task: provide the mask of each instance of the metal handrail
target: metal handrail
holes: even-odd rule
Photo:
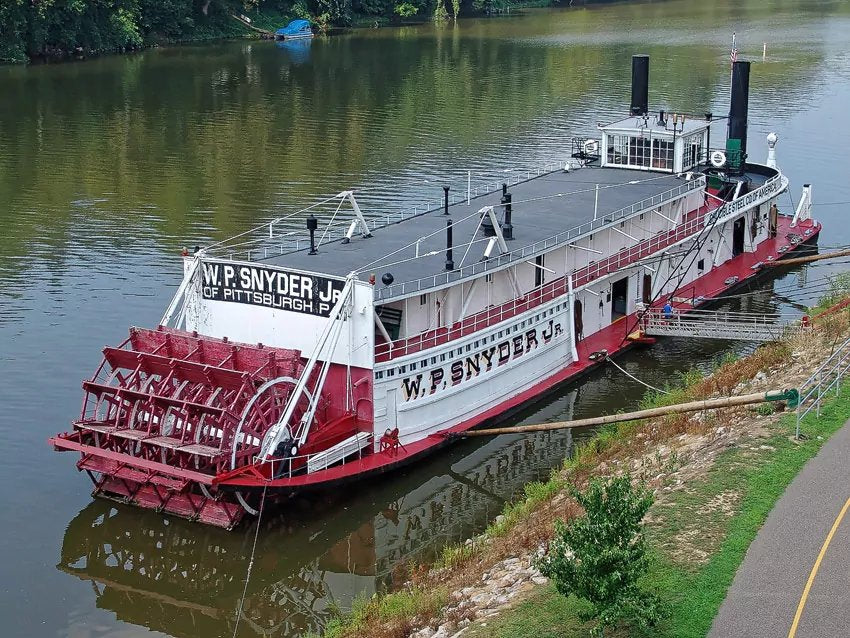
[[[840,392],[842,379],[850,369],[850,336],[833,353],[829,358],[825,360],[799,388],[800,399],[796,409],[796,426],[795,437],[800,439],[801,422],[812,410],[816,410],[816,417],[820,417],[821,404],[825,395],[834,388],[837,396]]]
[[[299,473],[302,469],[306,470],[311,459],[327,452],[327,450],[323,450],[313,453],[288,457],[271,457],[266,460],[271,464],[271,474],[273,478],[292,478],[293,474]],[[325,470],[332,466],[344,465],[355,460],[354,458],[355,452],[352,452],[349,456],[337,461],[332,461],[328,458],[321,470]],[[356,452],[357,455],[356,460],[361,460],[365,449],[374,444],[375,433],[366,433],[367,437],[364,444]],[[275,472],[275,463],[284,464],[287,466],[285,473]],[[260,457],[254,457],[254,463],[260,462]]]

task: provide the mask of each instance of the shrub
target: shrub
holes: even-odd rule
[[[544,575],[552,578],[558,591],[565,596],[573,595],[588,602],[583,620],[596,621],[595,632],[601,636],[606,628],[629,624],[645,629],[653,627],[666,615],[659,597],[639,586],[639,581],[648,569],[642,519],[653,502],[653,495],[643,487],[633,488],[628,477],[618,477],[605,482],[593,479],[585,491],[570,490],[586,514],[567,523],[556,521],[556,532],[548,555],[537,563]]]

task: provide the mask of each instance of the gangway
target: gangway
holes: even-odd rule
[[[804,319],[788,316],[715,310],[687,310],[683,312],[675,310],[668,315],[661,309],[652,308],[646,311],[641,318],[641,326],[646,336],[667,336],[768,342],[780,339],[790,333],[799,332],[807,323]]]

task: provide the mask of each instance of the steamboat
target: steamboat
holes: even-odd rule
[[[668,304],[685,313],[757,275],[760,265],[815,243],[821,227],[811,216],[811,186],[805,185],[796,208],[784,212],[780,197],[790,188],[775,159],[776,135],[769,135],[766,163],[750,162],[746,146],[750,62],[734,61],[729,117],[648,111],[649,58],[633,56],[631,109],[618,121],[599,125],[597,138],[571,140],[568,161],[460,196],[445,186],[442,203],[382,218],[365,214],[351,190],[226,241],[183,253],[183,280],[156,329],[132,328],[124,343],[104,349],[102,364],[83,385],[83,411],[70,430],[48,440],[55,449],[80,453],[77,467],[94,481],[94,494],[229,529],[273,500],[396,470],[449,443],[452,435],[504,417],[625,348],[648,341],[639,330],[641,314]],[[712,131],[725,127],[725,144],[711,147]],[[307,225],[296,233],[286,219]]]

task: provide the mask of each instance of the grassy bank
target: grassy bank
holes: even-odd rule
[[[658,498],[648,517],[648,535],[654,552],[649,579],[672,609],[671,617],[653,636],[704,636],[749,545],[774,504],[801,467],[850,416],[850,398],[841,395],[823,409],[820,420],[808,417],[803,427],[808,438],[797,443],[792,437],[795,415],[775,412],[775,404],[718,410],[608,426],[581,448],[549,480],[526,485],[526,497],[509,505],[478,539],[445,548],[436,565],[411,569],[401,590],[360,602],[355,619],[341,620],[329,627],[326,635],[337,638],[360,635],[365,626],[375,638],[403,638],[426,627],[467,627],[464,637],[505,636],[587,636],[587,628],[578,619],[579,601],[558,595],[551,585],[525,583],[516,599],[495,609],[470,608],[456,601],[477,597],[491,573],[513,557],[530,557],[551,538],[554,519],[568,519],[579,512],[564,488],[571,484],[581,487],[592,477],[628,474],[649,484]],[[709,377],[691,371],[665,394],[647,394],[641,407],[651,407],[717,396],[725,396],[799,385],[848,333],[848,312],[837,312],[822,320],[813,333],[787,342],[770,344],[741,359],[721,361]],[[434,591],[450,603],[441,607],[435,600]]]
[[[651,511],[648,537],[655,551],[648,579],[669,605],[671,618],[651,635],[672,638],[698,638],[706,635],[747,549],[778,499],[803,466],[850,417],[849,383],[840,395],[825,405],[820,419],[807,417],[804,430],[810,438],[797,442],[788,436],[795,426],[794,414],[789,414],[766,426],[765,434],[721,453],[705,476],[690,483],[686,489],[673,491],[670,498],[661,499]],[[550,584],[538,589],[526,600],[486,623],[474,626],[464,635],[469,637],[530,638],[586,636],[588,632],[577,617],[579,601],[562,597]]]

